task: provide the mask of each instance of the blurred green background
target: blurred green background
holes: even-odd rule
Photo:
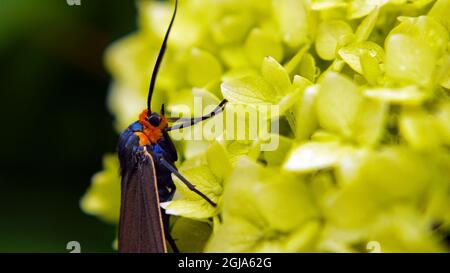
[[[66,243],[73,240],[81,242],[81,252],[110,252],[115,228],[83,213],[79,207],[79,200],[88,187],[91,176],[101,168],[102,154],[115,151],[117,135],[112,128],[112,118],[107,109],[105,101],[110,79],[103,65],[103,52],[111,42],[133,31],[136,27],[136,11],[134,1],[81,0],[81,6],[70,6],[63,0],[28,1],[24,0],[0,0],[0,106],[1,128],[0,215],[0,252],[67,252]]]

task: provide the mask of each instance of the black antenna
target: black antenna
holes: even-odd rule
[[[148,115],[152,114],[151,113],[151,101],[157,76],[159,69],[161,63],[165,52],[168,38],[175,18],[177,10],[177,0],[175,0],[175,6],[174,10],[168,29],[166,33],[160,50],[153,70],[149,88],[149,90],[147,102]]]

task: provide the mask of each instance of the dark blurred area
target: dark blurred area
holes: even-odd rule
[[[27,0],[0,0],[0,113],[1,122],[0,217],[0,252],[68,252],[65,245],[70,241],[80,241],[82,252],[110,252],[116,227],[101,222],[95,218],[84,214],[79,207],[79,200],[89,186],[91,176],[102,168],[102,154],[115,151],[117,135],[112,126],[112,118],[105,104],[110,78],[103,65],[104,50],[113,41],[133,31],[136,27],[136,10],[134,1],[81,0],[81,6],[69,6],[66,0],[31,1]]]

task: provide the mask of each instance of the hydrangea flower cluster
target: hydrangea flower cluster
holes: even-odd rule
[[[244,140],[180,141],[176,143],[181,156],[178,168],[187,178],[220,206],[215,209],[176,180],[178,192],[175,199],[161,205],[174,217],[172,233],[182,251],[239,252],[366,252],[374,240],[382,252],[440,252],[449,250],[448,237],[450,232],[450,16],[449,0],[218,0],[182,0],[158,79],[153,105],[165,103],[170,111],[177,112],[177,105],[192,104],[194,94],[214,105],[225,97],[233,104],[250,106],[260,104],[280,105],[280,143],[276,151],[261,151],[261,140]],[[108,103],[116,119],[116,127],[119,132],[130,124],[145,107],[149,78],[173,9],[170,2],[139,1],[139,30],[113,44],[106,52],[106,64],[113,77]],[[117,155],[105,155],[104,170],[93,176],[92,185],[80,202],[84,211],[112,223],[118,223],[120,196]]]

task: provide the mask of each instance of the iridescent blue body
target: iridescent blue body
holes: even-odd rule
[[[144,127],[138,120],[129,126],[119,137],[118,148],[119,159],[121,168],[121,176],[124,177],[127,173],[131,172],[137,168],[137,164],[140,159],[145,147],[148,153],[153,157],[155,170],[157,181],[160,202],[170,201],[175,193],[175,185],[172,179],[171,171],[158,162],[163,158],[175,168],[174,164],[178,158],[173,142],[167,132],[162,132],[162,136],[158,142],[153,144],[149,143],[142,145],[140,137],[136,133],[144,133]]]

